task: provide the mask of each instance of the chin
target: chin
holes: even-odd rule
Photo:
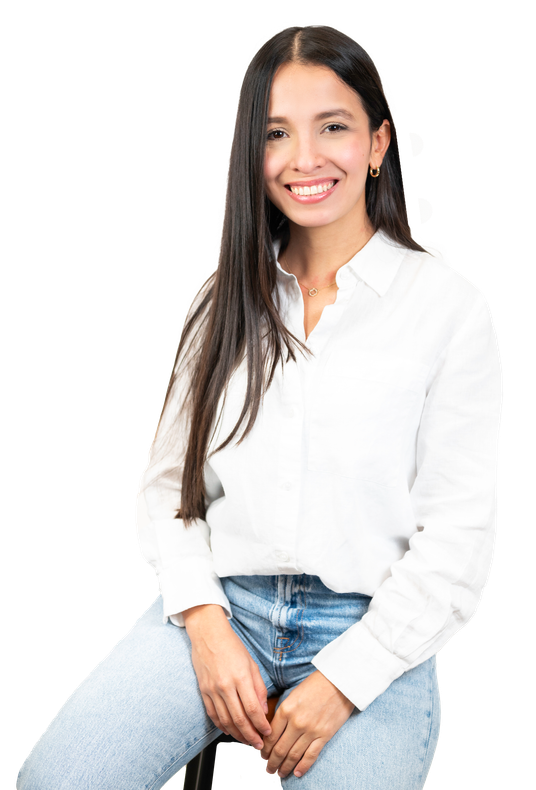
[[[296,225],[303,227],[320,227],[331,224],[339,218],[331,212],[324,212],[312,212],[296,214],[292,213],[286,214],[287,218]]]

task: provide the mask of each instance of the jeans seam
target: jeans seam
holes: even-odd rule
[[[158,787],[161,777],[174,765],[180,765],[179,772],[181,768],[186,768],[189,762],[195,758],[191,757],[186,763],[182,762],[186,753],[187,755],[191,748],[201,741],[203,741],[213,733],[218,732],[218,728],[214,727],[210,732],[206,733],[203,737],[196,741],[183,752],[181,756],[170,762],[166,767],[161,770],[159,774],[150,787],[147,787],[147,790],[153,790]],[[198,754],[201,752],[215,740],[218,736],[217,735],[213,738],[211,738],[209,742],[199,750]]]
[[[429,693],[429,699],[431,700],[430,713],[430,722],[428,726],[428,733],[421,762],[421,772],[419,778],[419,782],[416,790],[422,790],[425,786],[424,784],[425,760],[429,750],[432,737],[432,729],[434,725],[434,712],[435,702],[434,698],[435,690],[433,687],[433,682],[430,678],[428,689]],[[427,772],[430,773],[430,767]],[[436,668],[437,666],[437,658],[436,660]]]

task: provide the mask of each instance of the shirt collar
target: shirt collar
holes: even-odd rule
[[[403,258],[409,249],[398,245],[393,241],[382,231],[378,229],[364,247],[356,253],[354,257],[339,269],[340,273],[347,268],[350,270],[381,296],[385,295],[397,273]],[[283,270],[277,259],[281,243],[277,239],[274,243],[274,249],[278,270],[284,277],[289,278],[294,276]]]

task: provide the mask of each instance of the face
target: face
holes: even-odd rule
[[[305,227],[316,227],[333,223],[344,218],[362,222],[366,221],[365,198],[365,186],[369,165],[374,168],[380,165],[389,143],[389,122],[385,120],[377,133],[370,134],[368,119],[357,94],[330,69],[322,66],[287,63],[280,67],[275,76],[271,90],[264,170],[265,187],[268,197],[292,222]]]

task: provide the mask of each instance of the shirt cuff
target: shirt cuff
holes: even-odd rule
[[[185,626],[182,612],[191,607],[204,604],[218,604],[222,606],[229,620],[232,616],[230,604],[224,591],[220,579],[210,567],[211,564],[201,557],[197,558],[190,557],[186,566],[180,561],[161,570],[158,577],[160,590],[163,601],[163,622],[167,623],[168,619],[175,625],[181,627]]]
[[[324,647],[312,660],[313,665],[327,677],[360,711],[364,711],[395,679],[402,675],[406,668],[400,659],[381,645],[362,622],[358,622]]]

